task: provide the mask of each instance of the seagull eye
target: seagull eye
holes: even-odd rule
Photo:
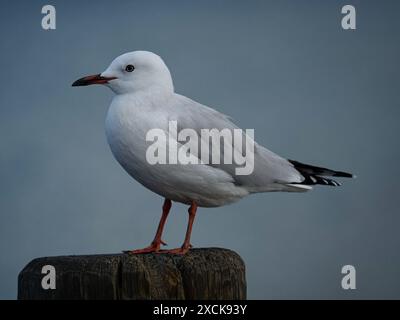
[[[135,67],[132,65],[130,64],[126,66],[125,69],[127,72],[131,72],[134,71]]]

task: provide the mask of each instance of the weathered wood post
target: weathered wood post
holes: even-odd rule
[[[186,255],[151,254],[133,255],[122,254],[104,255],[70,256],[48,257],[33,259],[20,273],[18,279],[18,299],[43,299],[47,300],[62,299],[111,299],[115,300],[136,299],[241,299],[246,299],[245,264],[238,254],[230,250],[218,248],[205,248],[203,249],[193,249]],[[56,289],[42,289],[42,278],[47,275],[42,273],[42,268],[46,265],[54,266],[56,274],[55,280]]]

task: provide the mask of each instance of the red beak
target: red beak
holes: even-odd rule
[[[73,86],[86,86],[94,84],[104,84],[111,80],[117,79],[117,77],[104,77],[99,74],[94,75],[88,76],[79,79],[75,81],[72,85]]]

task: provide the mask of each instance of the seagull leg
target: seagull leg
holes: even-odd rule
[[[192,246],[190,243],[190,241],[192,229],[193,224],[197,210],[197,205],[193,200],[188,211],[189,215],[189,217],[187,229],[185,239],[182,246],[179,248],[167,250],[162,250],[158,251],[159,253],[180,254],[186,254]]]
[[[171,200],[167,199],[165,199],[162,209],[162,214],[157,230],[155,237],[150,246],[146,247],[146,248],[127,251],[124,251],[124,253],[132,254],[149,253],[154,252],[158,252],[160,249],[161,244],[166,245],[166,243],[161,239],[164,226],[171,208],[172,204]]]

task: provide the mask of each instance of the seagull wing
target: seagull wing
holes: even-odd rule
[[[245,139],[246,133],[242,130],[242,144],[235,143],[234,139],[223,140],[220,144],[220,155],[219,163],[212,161],[211,154],[207,164],[220,169],[231,175],[236,185],[246,188],[250,192],[281,191],[298,191],[307,190],[311,188],[300,185],[290,185],[293,183],[301,183],[304,179],[300,172],[294,168],[293,164],[255,142],[251,137],[247,136],[250,141],[254,142],[254,153],[252,153],[245,147]],[[193,129],[197,134],[200,152],[194,156],[200,157],[201,147],[201,143],[208,146],[211,151],[210,140],[202,134],[202,129],[216,129],[220,132],[225,129],[232,132],[232,137],[234,137],[233,131],[240,128],[234,124],[229,117],[209,107],[200,104],[186,97],[176,94],[174,99],[167,106],[170,121],[177,121],[178,133],[183,129]],[[231,150],[245,157],[247,151],[249,157],[253,155],[254,163],[254,169],[250,174],[244,175],[238,175],[236,169],[244,166],[234,161],[230,164],[224,162],[224,143],[231,143]]]

